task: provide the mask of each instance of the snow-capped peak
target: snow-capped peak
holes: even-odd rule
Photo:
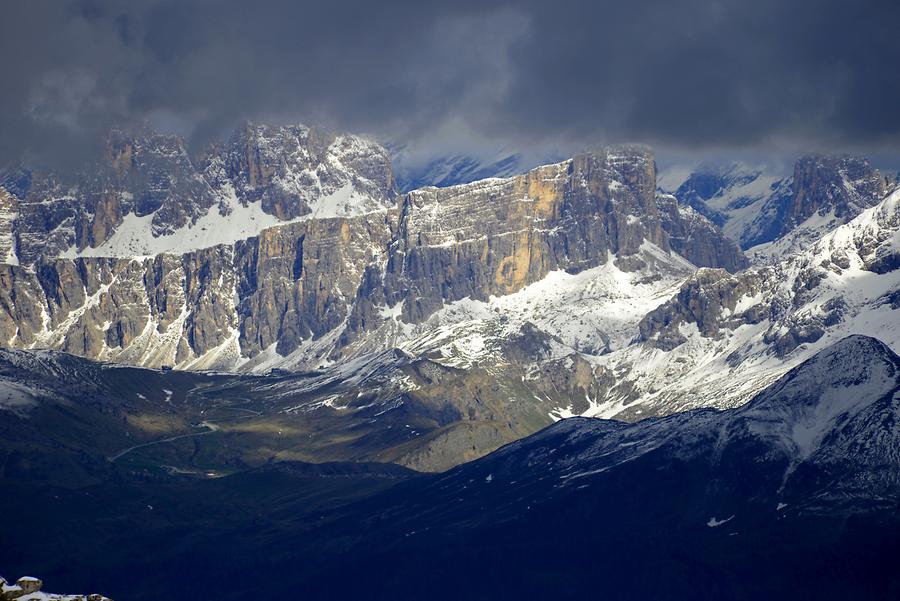
[[[738,416],[751,419],[758,434],[786,442],[801,460],[811,456],[830,434],[869,406],[897,392],[900,387],[900,358],[883,343],[871,337],[855,335],[845,338],[826,348],[789,372],[759,396],[738,411]]]
[[[370,140],[347,134],[336,135],[305,126],[272,126],[248,124],[234,133],[227,143],[214,146],[200,164],[194,165],[179,139],[155,136],[133,140],[118,135],[110,151],[113,170],[119,179],[105,193],[109,201],[94,208],[92,241],[73,240],[70,247],[59,255],[69,258],[84,256],[129,257],[186,252],[248,238],[269,227],[312,218],[347,217],[385,210],[395,205],[395,192],[387,150]],[[146,186],[153,190],[153,199],[147,200]]]

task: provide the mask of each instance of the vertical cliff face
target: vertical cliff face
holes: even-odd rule
[[[836,218],[846,221],[854,217],[883,198],[886,191],[886,181],[877,170],[872,168],[866,159],[848,156],[809,156],[801,159],[795,164],[793,183],[794,194],[787,217],[789,221],[784,224],[783,234],[818,213],[822,215],[832,211]]]
[[[736,243],[728,238],[707,218],[689,206],[679,206],[676,197],[660,193],[657,197],[657,204],[663,228],[668,236],[670,245],[673,250],[696,265],[706,267],[720,267],[730,272],[735,272],[748,266],[749,262]]]
[[[138,139],[115,134],[110,139],[106,161],[95,178],[82,181],[69,196],[59,196],[65,185],[50,176],[34,175],[6,199],[1,227],[28,242],[20,266],[9,261],[0,268],[0,335],[6,346],[60,349],[91,358],[158,366],[263,369],[291,355],[291,365],[310,367],[358,352],[383,350],[397,339],[367,336],[389,324],[398,336],[448,304],[465,299],[480,301],[515,293],[557,271],[575,274],[614,261],[617,269],[628,273],[648,268],[640,251],[649,245],[667,254],[673,248],[699,265],[740,268],[743,256],[708,223],[657,199],[653,156],[643,148],[626,147],[602,150],[506,179],[493,179],[447,188],[424,188],[397,200],[386,150],[351,136],[332,135],[300,126],[275,128],[247,125],[206,156],[196,169],[180,140],[156,135]],[[49,228],[42,231],[34,215],[50,210],[41,222]],[[53,254],[69,242],[64,259]],[[50,242],[38,247],[41,235]]]
[[[4,176],[4,183],[14,191],[0,196],[0,251],[3,257],[0,332],[5,345],[32,348],[57,348],[88,357],[148,365],[234,368],[266,349],[289,355],[305,340],[318,338],[343,324],[367,264],[381,264],[392,233],[391,216],[397,201],[387,150],[355,136],[338,135],[302,126],[274,127],[248,124],[194,162],[179,137],[111,132],[104,157],[77,173],[56,174],[24,171]]]
[[[668,248],[655,203],[655,174],[651,154],[641,149],[624,148],[580,156],[565,162],[538,168],[524,175],[505,179],[493,179],[447,188],[428,188],[408,193],[402,208],[400,225],[385,271],[384,300],[390,307],[402,302],[402,315],[405,321],[420,322],[445,303],[465,298],[484,300],[493,295],[510,294],[558,269],[575,272],[607,262],[610,253],[625,258],[636,253],[644,240]]]
[[[347,315],[367,265],[378,260],[390,235],[389,221],[383,213],[370,216],[313,220],[264,231],[257,237],[228,246],[222,245],[189,253],[132,259],[104,258],[60,259],[32,271],[16,265],[0,265],[0,306],[3,312],[0,322],[0,337],[8,347],[53,348],[92,358],[155,366],[163,365],[233,368],[272,345],[284,356],[295,350],[302,341],[319,337],[340,325]]]
[[[166,255],[145,259],[83,258],[46,263],[34,272],[17,266],[3,266],[0,275],[3,287],[0,303],[6,310],[0,331],[8,346],[31,348],[54,348],[92,358],[150,365],[173,365],[208,351],[225,338],[236,324],[233,310],[229,310],[231,294],[217,279],[226,279],[231,272],[229,249],[219,247],[179,257]]]
[[[390,214],[377,214],[351,219],[332,219],[314,220],[268,230],[257,237],[236,245],[237,298],[241,322],[241,347],[249,357],[273,345],[277,353],[284,356],[296,350],[304,340],[318,339],[342,325],[348,314],[362,284],[367,267],[382,261],[391,233]]]
[[[13,264],[18,264],[19,260],[18,258],[16,236],[16,222],[18,215],[18,198],[0,186],[0,263]]]

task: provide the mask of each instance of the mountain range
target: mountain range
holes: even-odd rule
[[[861,158],[818,156],[799,159],[793,176],[774,184],[763,173],[730,169],[692,174],[672,195],[658,191],[653,154],[643,147],[608,148],[509,177],[397,193],[388,150],[369,140],[300,126],[281,127],[247,124],[197,158],[172,136],[110,134],[107,157],[74,173],[7,172],[2,181],[6,263],[0,266],[0,338],[9,349],[61,351],[101,362],[199,372],[184,378],[225,380],[270,407],[240,425],[262,431],[287,422],[298,435],[266,443],[251,465],[289,452],[313,460],[342,428],[360,446],[331,458],[389,459],[416,469],[441,470],[485,453],[564,417],[583,415],[633,419],[703,406],[735,407],[814,352],[850,333],[871,334],[898,349],[898,197],[890,182]],[[128,434],[141,440],[188,434],[193,418],[187,410],[165,428],[138,429]],[[778,235],[742,252],[749,230],[774,232]],[[310,423],[333,424],[322,439],[309,435]],[[36,379],[13,372],[9,387]],[[31,397],[60,393],[45,383]],[[741,221],[740,212],[751,205],[757,217]],[[270,382],[249,375],[275,372]]]
[[[146,131],[109,133],[104,156],[59,173],[23,168],[0,172],[0,488],[0,565],[6,573],[38,573],[63,590],[95,590],[128,599],[283,597],[335,598],[363,594],[399,598],[580,598],[591,586],[608,598],[850,598],[891,598],[900,588],[887,559],[897,555],[900,447],[897,425],[900,325],[900,188],[861,157],[820,155],[801,156],[787,178],[737,164],[704,166],[678,177],[659,176],[652,151],[639,145],[603,148],[528,170],[516,155],[486,162],[453,155],[417,172],[392,165],[400,152],[359,136],[306,127],[247,124],[197,155],[179,138]],[[45,552],[77,546],[77,558]]]

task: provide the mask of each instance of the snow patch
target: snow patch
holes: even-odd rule
[[[719,520],[714,517],[710,517],[706,524],[708,527],[713,528],[718,527],[724,524],[729,522],[734,519],[735,515],[733,515],[723,520]]]
[[[357,193],[352,184],[347,184],[330,194],[322,196],[312,203],[310,213],[290,220],[282,220],[263,211],[260,201],[244,205],[237,198],[229,183],[225,188],[225,194],[218,206],[214,206],[194,223],[188,224],[171,234],[158,236],[153,235],[152,223],[154,214],[139,216],[133,213],[126,215],[111,237],[96,248],[89,247],[79,251],[74,246],[61,255],[62,258],[91,257],[150,257],[162,254],[182,254],[223,244],[229,244],[258,235],[268,228],[314,219],[346,217],[387,210],[375,201]]]

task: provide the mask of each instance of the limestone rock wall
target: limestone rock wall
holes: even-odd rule
[[[743,256],[705,220],[688,219],[681,210],[658,202],[652,153],[642,148],[624,147],[591,153],[507,179],[493,179],[447,188],[427,188],[409,193],[395,207],[346,217],[312,218],[272,227],[245,240],[177,254],[130,258],[84,257],[0,265],[0,344],[11,347],[59,349],[89,358],[154,366],[172,365],[187,368],[250,369],[272,357],[296,356],[307,367],[354,353],[351,345],[377,351],[389,341],[366,342],[366,336],[393,314],[404,323],[420,323],[447,303],[465,298],[482,299],[515,292],[558,269],[576,273],[616,258],[621,269],[641,268],[638,250],[646,243],[680,252],[697,264],[740,268]],[[277,212],[282,200],[298,208],[304,199],[275,195],[276,179],[296,171],[289,160],[322,164],[351,163],[354,184],[389,202],[393,183],[379,156],[352,139],[319,135],[307,130],[247,128],[232,140],[230,150],[219,153],[234,163],[215,178],[202,179],[212,188],[231,185]],[[112,149],[111,169],[133,179],[144,150],[123,141]],[[134,198],[129,211],[164,211],[169,196]],[[325,170],[317,174],[317,187],[344,185]],[[94,213],[91,232],[104,229]],[[177,164],[181,155],[177,145],[169,149]],[[107,216],[125,211],[120,207],[106,212]]]

